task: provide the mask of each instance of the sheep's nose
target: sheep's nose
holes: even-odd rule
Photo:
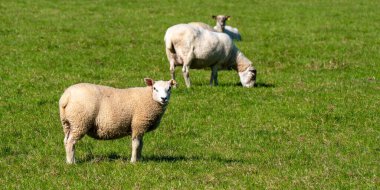
[[[162,101],[166,102],[167,100],[167,98],[165,97],[161,97]]]

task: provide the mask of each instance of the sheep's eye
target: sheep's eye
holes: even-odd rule
[[[153,89],[156,91],[158,90],[154,87]]]

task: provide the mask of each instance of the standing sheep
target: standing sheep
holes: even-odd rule
[[[75,163],[74,152],[74,146],[83,136],[87,135],[93,138],[101,140],[117,139],[128,135],[132,135],[132,151],[131,162],[135,162],[140,159],[143,145],[143,136],[145,132],[151,131],[157,128],[164,113],[170,97],[171,87],[176,84],[174,80],[166,81],[160,81],[154,82],[152,79],[144,78],[147,87],[139,87],[123,89],[118,89],[110,87],[84,83],[74,85],[65,90],[59,101],[60,118],[65,136],[64,142],[66,153],[66,161],[70,164]]]
[[[233,43],[230,37],[224,33],[214,32],[189,24],[178,24],[167,29],[164,40],[165,40],[166,52],[170,66],[171,79],[175,80],[175,66],[183,65],[182,71],[187,87],[190,87],[189,69],[199,69],[209,67],[211,67],[212,71],[210,81],[210,85],[218,85],[217,76],[217,70],[225,70],[234,69],[239,73],[241,84],[245,87],[253,87],[256,80],[256,69],[252,66],[252,62],[243,55],[240,51]]]
[[[214,26],[214,29],[219,32],[223,32],[230,36],[232,40],[233,39],[239,41],[241,41],[241,36],[237,28],[234,28],[230,26],[226,25],[226,21],[229,20],[230,16],[220,15],[214,16],[213,14],[212,18],[216,20],[216,26]]]

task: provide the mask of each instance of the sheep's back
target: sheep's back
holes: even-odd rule
[[[193,26],[202,28],[210,31],[217,32],[216,30],[209,25],[202,22],[192,22],[188,23],[188,24]]]

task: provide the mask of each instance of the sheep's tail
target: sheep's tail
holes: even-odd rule
[[[170,37],[171,35],[170,36],[170,31],[167,31],[165,37],[164,37],[166,49],[171,53],[174,54],[176,54],[175,47],[174,49],[174,45]]]
[[[61,119],[65,118],[65,109],[69,102],[70,93],[69,91],[65,91],[63,95],[61,97],[59,101],[59,108]]]
[[[66,90],[60,99],[59,102],[60,119],[62,124],[63,129],[65,136],[65,143],[69,135],[70,131],[70,123],[66,116],[65,110],[69,102],[70,96],[70,91]]]

